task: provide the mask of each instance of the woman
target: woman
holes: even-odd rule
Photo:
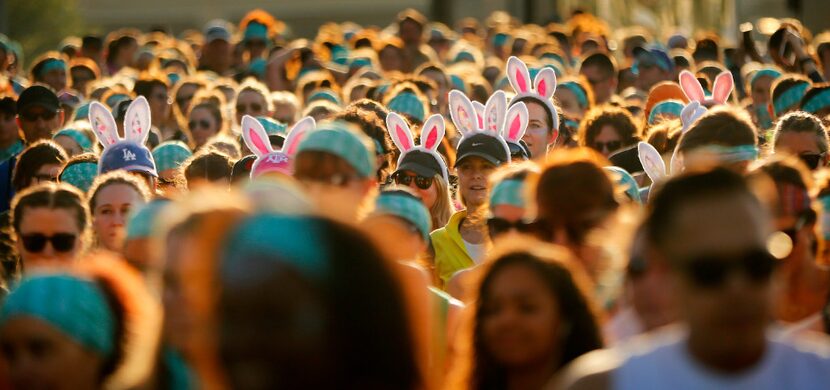
[[[532,158],[538,161],[543,161],[549,150],[556,144],[560,134],[559,111],[553,102],[552,97],[556,89],[555,72],[549,68],[544,68],[538,72],[532,81],[526,64],[516,57],[509,57],[507,67],[507,74],[509,82],[516,94],[515,98],[510,100],[510,106],[522,101],[527,106],[529,123],[523,139],[526,143]],[[546,87],[536,88],[543,85]]]
[[[370,208],[377,188],[374,146],[371,140],[352,124],[341,121],[319,123],[317,129],[309,133],[298,147],[294,162],[294,175],[305,187],[312,202],[316,204],[322,214],[342,222],[355,224]]]
[[[638,129],[632,116],[627,110],[619,107],[607,105],[595,108],[589,112],[581,123],[578,133],[579,145],[593,149],[602,154],[606,158],[617,151],[632,145],[638,141]]]
[[[10,215],[18,252],[24,269],[28,270],[60,263],[71,263],[83,253],[89,241],[90,225],[91,218],[84,195],[73,187],[67,184],[44,183],[29,188],[17,194],[12,202]]]
[[[132,210],[145,204],[150,198],[150,192],[143,181],[123,171],[114,171],[97,177],[88,194],[89,206],[93,219],[93,228],[97,244],[101,248],[118,253],[122,253],[126,234],[126,224],[129,214]]]
[[[188,114],[188,128],[191,134],[194,146],[194,150],[197,150],[204,146],[213,137],[217,135],[226,133],[225,124],[220,107],[211,102],[205,101],[198,104],[192,107]]]
[[[25,278],[6,299],[0,311],[0,354],[7,365],[8,383],[13,388],[23,389],[46,388],[99,389],[104,388],[135,388],[144,385],[150,373],[159,330],[160,314],[155,302],[136,273],[116,259],[100,256],[85,259],[72,266],[65,266]]]
[[[65,55],[54,51],[49,51],[35,60],[31,69],[31,79],[33,83],[38,83],[45,84],[58,93],[63,92],[66,88],[69,81],[67,64],[68,60]]]
[[[830,159],[828,155],[828,133],[824,125],[818,117],[803,111],[797,111],[786,114],[776,122],[773,132],[772,140],[773,153],[787,153],[798,157],[810,169],[814,171],[827,166]]]
[[[245,114],[255,117],[263,116],[268,118],[273,111],[273,104],[269,98],[268,89],[261,83],[254,81],[247,81],[241,85],[234,104],[236,117],[235,124],[241,123],[242,118]]]
[[[603,346],[587,279],[565,249],[545,245],[523,237],[493,255],[477,289],[477,296],[466,344],[468,351],[458,357],[454,388],[477,389],[542,389],[558,371],[579,356]]]
[[[512,232],[522,232],[526,229],[525,222],[525,214],[527,206],[526,193],[526,183],[528,176],[538,174],[540,168],[534,163],[523,163],[504,167],[495,172],[490,180],[492,190],[488,204],[490,215],[487,221],[489,235],[492,240],[501,235]]]
[[[178,190],[181,179],[181,167],[193,154],[188,146],[184,143],[180,141],[165,141],[152,150],[153,158],[156,164],[159,177],[159,190],[163,193],[174,193]]]
[[[77,188],[85,194],[91,187],[98,173],[98,156],[92,153],[86,153],[75,156],[68,160],[61,170],[58,176],[58,182],[67,183]]]
[[[62,166],[68,159],[67,154],[54,142],[45,140],[36,142],[25,149],[19,156],[12,175],[12,186],[16,192],[21,191],[30,186],[45,182],[52,182],[56,181]]]
[[[559,104],[559,106],[566,115],[578,121],[582,119],[586,112],[592,108],[594,103],[593,92],[587,80],[583,77],[569,78],[567,77],[560,80],[554,95]]]
[[[213,184],[226,187],[230,185],[231,174],[234,162],[227,154],[214,150],[206,149],[193,155],[181,165],[187,184],[187,188],[191,190],[199,186],[206,184]]]
[[[95,141],[95,136],[90,130],[82,128],[83,124],[77,123],[74,128],[65,128],[55,133],[52,138],[54,142],[55,142],[61,146],[70,158],[83,153],[94,152]]]

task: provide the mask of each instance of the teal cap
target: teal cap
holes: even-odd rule
[[[672,99],[659,102],[654,106],[649,114],[648,121],[649,125],[655,124],[659,116],[672,116],[679,118],[681,114],[684,107],[683,103],[681,101]]]
[[[0,310],[0,327],[17,317],[33,317],[50,325],[85,347],[96,351],[108,358],[115,350],[116,321],[110,309],[106,295],[95,282],[64,274],[34,276],[26,278],[9,294]]]
[[[636,181],[626,170],[615,166],[604,167],[605,170],[611,172],[616,184],[624,189],[625,193],[635,202],[642,205],[642,199],[640,195],[640,190]]]
[[[513,179],[506,179],[495,184],[492,190],[489,202],[491,208],[498,205],[508,205],[522,208],[526,207],[526,203],[524,194],[525,184],[523,180]]]
[[[153,228],[161,213],[171,202],[169,199],[154,199],[130,213],[126,229],[126,239],[148,238],[152,236]]]
[[[246,27],[243,38],[244,41],[259,40],[268,41],[268,31],[267,27],[263,24],[255,22],[250,22]]]
[[[423,122],[425,118],[425,111],[424,104],[413,92],[402,92],[390,100],[387,106],[391,111],[407,114],[421,122]]]
[[[52,138],[53,140],[60,136],[66,136],[70,138],[77,143],[83,152],[91,152],[93,147],[93,142],[81,131],[76,129],[66,128],[56,132]]]
[[[372,144],[364,134],[349,130],[349,124],[342,121],[334,121],[318,125],[316,130],[310,132],[300,144],[297,149],[298,154],[304,151],[317,151],[330,153],[345,160],[356,170],[358,174],[365,178],[374,177],[376,168],[376,163]]]
[[[326,89],[321,89],[312,93],[307,99],[307,104],[317,100],[326,100],[331,102],[339,106],[341,103],[340,99],[333,91]]]
[[[89,104],[88,102],[81,105],[77,108],[76,108],[74,116],[74,120],[88,120],[90,103]]]
[[[98,164],[93,162],[82,162],[66,166],[61,172],[59,176],[59,181],[70,184],[85,193],[90,189],[98,173]]]
[[[411,194],[400,190],[388,190],[381,193],[376,200],[375,209],[375,214],[384,214],[398,217],[408,222],[417,228],[425,242],[428,241],[431,230],[431,217],[429,212],[422,202],[422,201]]]
[[[185,161],[192,156],[192,153],[187,145],[180,141],[166,141],[157,146],[152,152],[153,158],[156,164],[157,171],[162,171],[170,169],[178,169],[183,163]]]
[[[271,118],[263,116],[255,117],[263,127],[268,135],[276,135],[284,137],[286,136],[286,130],[287,126],[284,124]]]

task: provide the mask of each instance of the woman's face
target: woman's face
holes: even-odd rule
[[[482,304],[480,319],[481,335],[486,353],[492,356],[495,361],[509,369],[530,366],[550,361],[556,358],[555,354],[559,347],[558,340],[564,339],[560,333],[560,324],[559,305],[543,282],[531,269],[524,265],[517,264],[505,267],[494,277],[486,292],[487,299]]]
[[[59,92],[63,91],[67,86],[67,73],[65,69],[55,69],[46,73],[43,77],[43,82],[48,85],[56,91]]]
[[[188,126],[192,134],[196,149],[199,148],[206,144],[210,138],[219,133],[221,123],[220,125],[211,114],[209,109],[200,107],[192,110],[188,119]]]
[[[58,164],[43,164],[35,173],[30,184],[32,186],[40,183],[49,182],[56,182],[62,166]]]
[[[414,172],[406,170],[408,171],[400,171],[399,175],[408,176],[410,181],[408,187],[418,194],[427,209],[432,209],[438,198],[438,187],[435,181],[439,179],[433,178],[429,178],[428,181],[430,185],[427,189],[423,189],[418,186],[416,178],[418,175]]]
[[[762,76],[757,79],[752,85],[751,97],[752,97],[753,104],[755,107],[762,106],[766,106],[770,99],[770,91],[773,78],[768,76]]]
[[[575,94],[567,88],[558,88],[554,95],[559,103],[559,107],[572,118],[581,119],[584,114],[584,110],[580,107],[579,102]]]
[[[593,143],[589,146],[599,152],[604,156],[607,157],[624,146],[622,143],[622,139],[615,128],[610,125],[605,125],[600,130],[600,131],[594,139]]]
[[[379,54],[379,58],[380,64],[383,70],[387,72],[392,71],[400,71],[403,69],[402,54],[401,50],[391,46],[387,46],[386,48],[382,49]]]
[[[61,135],[54,138],[55,142],[60,145],[70,158],[74,156],[82,153],[83,151],[76,141],[70,137],[65,135]]]
[[[74,260],[83,250],[82,234],[78,227],[74,211],[61,208],[54,208],[38,207],[36,208],[24,208],[21,220],[16,244],[24,267],[28,271],[35,268],[65,264]]]
[[[555,140],[555,133],[551,131],[552,124],[549,123],[545,108],[539,103],[529,101],[525,101],[528,110],[529,120],[525,135],[522,139],[526,142],[533,158],[542,160],[547,153],[548,145],[552,144]]]
[[[126,235],[126,221],[131,210],[145,203],[140,194],[131,186],[124,184],[111,184],[98,191],[93,212],[93,225],[98,243],[106,249],[119,253],[123,250],[123,246]]]
[[[189,109],[194,96],[198,89],[198,86],[194,84],[183,84],[177,91],[175,98],[176,103],[179,108],[181,113],[187,113]]]
[[[253,91],[247,90],[240,93],[237,99],[235,110],[236,114],[236,123],[241,123],[242,117],[245,115],[249,115],[254,117],[261,116],[268,116],[268,108],[267,103],[262,95]]]
[[[459,189],[468,208],[473,209],[477,208],[485,204],[489,196],[488,179],[496,167],[492,164],[481,158],[472,156],[466,158],[458,165],[457,170],[459,181]]]
[[[4,366],[0,371],[7,373],[11,388],[20,389],[88,389],[99,388],[103,358],[97,353],[83,346],[49,324],[29,316],[19,316],[8,321],[0,330],[0,361]]]

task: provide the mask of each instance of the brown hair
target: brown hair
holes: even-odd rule
[[[68,184],[50,182],[37,185],[26,189],[16,195],[11,204],[11,224],[15,233],[19,234],[25,209],[30,208],[64,209],[72,212],[77,226],[83,240],[88,237],[91,217],[84,195],[76,188]]]
[[[681,120],[677,119],[671,119],[662,121],[649,127],[646,136],[646,141],[657,149],[662,154],[671,153],[676,147],[680,137],[682,128]]]
[[[828,135],[827,130],[819,118],[812,114],[802,111],[797,111],[786,114],[777,121],[773,131],[773,148],[778,144],[781,134],[786,132],[805,133],[812,133],[816,136],[816,140],[819,150],[823,153],[828,152]]]
[[[687,152],[703,146],[716,145],[726,146],[757,145],[757,131],[748,115],[742,110],[726,106],[719,106],[712,109],[696,121],[681,137],[678,144],[678,151]]]
[[[580,125],[578,132],[578,140],[580,146],[591,146],[597,136],[605,126],[612,126],[620,137],[623,147],[631,145],[637,142],[639,138],[639,130],[631,114],[625,109],[620,107],[609,105],[603,105],[592,109],[588,112]]]
[[[22,151],[17,160],[12,177],[12,185],[15,191],[20,191],[31,185],[33,177],[42,166],[50,164],[56,164],[63,165],[68,158],[64,150],[56,143],[50,140],[41,140],[32,144]]]
[[[118,184],[126,185],[132,188],[145,202],[151,198],[151,194],[145,181],[138,178],[122,170],[115,170],[97,177],[93,183],[88,193],[89,212],[94,212],[96,205],[98,192],[109,186]]]

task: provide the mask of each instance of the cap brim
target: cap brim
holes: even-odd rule
[[[411,171],[422,177],[427,177],[431,178],[435,175],[439,175],[442,173],[437,172],[433,169],[424,165],[413,162],[407,162],[400,165],[395,172],[404,171]]]
[[[505,161],[501,161],[492,156],[488,155],[484,153],[472,151],[465,154],[461,156],[458,156],[456,161],[454,167],[458,167],[462,162],[464,160],[470,157],[479,157],[487,161],[496,166],[501,165]]]

